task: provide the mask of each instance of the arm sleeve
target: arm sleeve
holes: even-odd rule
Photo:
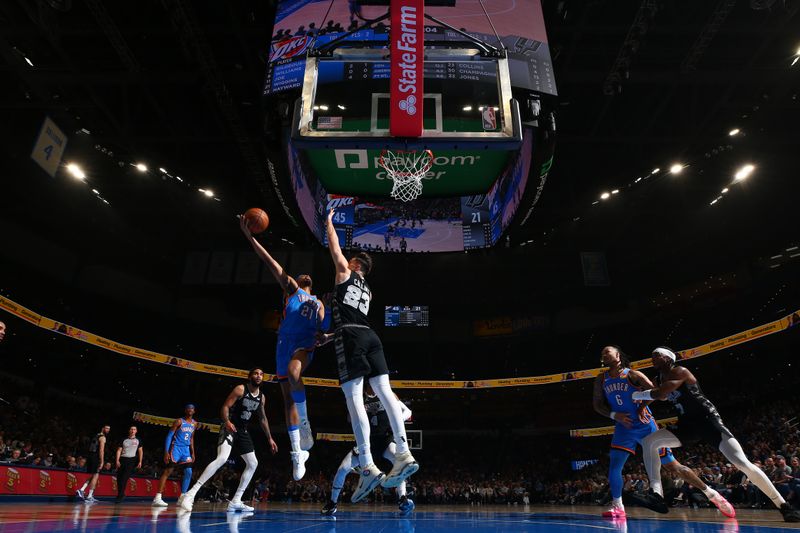
[[[165,445],[165,452],[169,452],[172,441],[174,437],[175,432],[172,430],[170,430],[166,438]]]

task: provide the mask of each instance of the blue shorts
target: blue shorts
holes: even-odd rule
[[[627,428],[623,425],[618,423],[616,425],[611,444],[612,448],[626,451],[633,455],[636,455],[636,446],[645,438],[659,429],[654,420],[650,420],[650,424],[635,423],[632,428]],[[659,452],[662,464],[667,464],[676,461],[669,448],[661,448]],[[632,417],[637,416],[633,413]]]
[[[294,354],[299,350],[308,350],[308,365],[313,361],[313,352],[316,341],[315,335],[309,335],[307,336],[279,336],[276,351],[276,371],[279,381],[284,381],[288,379],[288,365]]]
[[[192,459],[191,454],[191,450],[189,447],[181,446],[174,446],[171,453],[171,458],[173,462],[177,464],[182,463],[188,460],[188,459]]]

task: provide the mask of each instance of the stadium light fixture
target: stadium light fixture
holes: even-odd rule
[[[609,198],[610,197],[610,193],[606,192],[603,192],[600,197],[602,199],[600,200],[605,200]]]
[[[138,163],[134,166],[141,172],[146,172],[148,171],[148,167],[144,164],[142,163]]]
[[[660,172],[660,168],[656,167],[651,171],[651,175],[654,175]]]
[[[472,111],[472,106],[465,106],[461,109],[466,112]]]
[[[684,168],[684,166],[680,164],[676,163],[675,162],[670,168],[669,172],[674,175],[680,174]]]
[[[201,189],[203,188],[197,190],[202,193],[206,196],[209,197],[213,197],[214,195],[213,191],[209,189]]]
[[[611,194],[614,195],[619,193],[619,190],[617,189],[611,191]]]
[[[86,178],[86,176],[82,169],[78,165],[74,163],[69,163],[66,167],[69,173],[73,175],[77,179],[82,180]]]
[[[733,128],[735,129],[731,129],[728,133],[729,136],[736,136],[740,134],[741,132],[742,131],[738,128]]]
[[[738,182],[747,179],[751,175],[755,168],[755,166],[751,164],[746,164],[737,171],[734,176],[734,180]]]

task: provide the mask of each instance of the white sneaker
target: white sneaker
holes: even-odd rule
[[[180,504],[180,508],[188,512],[191,512],[193,508],[194,494],[188,493],[183,495],[183,498]]]
[[[80,499],[81,500],[85,500],[85,496],[83,492],[80,489],[76,491],[76,497]]]
[[[307,451],[311,449],[314,444],[314,440],[313,433],[309,425],[303,426],[302,424],[299,428],[300,438],[300,447],[302,451]]]
[[[374,464],[370,464],[370,465],[362,469],[359,478],[359,483],[351,498],[351,503],[357,503],[362,500],[380,484],[385,477],[384,473],[379,470]]]
[[[234,500],[229,502],[227,509],[227,512],[250,512],[254,511],[254,507],[249,506],[245,504],[240,500]]]
[[[300,481],[304,476],[306,472],[305,462],[307,461],[310,455],[308,451],[302,451],[298,452],[290,452],[290,454],[293,466],[292,471],[294,481]]]
[[[160,495],[158,495],[153,500],[151,505],[154,507],[168,507],[168,503],[164,501]]]
[[[392,470],[386,476],[381,482],[381,486],[385,488],[395,488],[400,485],[403,481],[415,473],[419,470],[419,466],[409,451],[402,453],[396,454]]]

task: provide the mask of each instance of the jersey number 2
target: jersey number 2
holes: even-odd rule
[[[350,285],[347,289],[347,292],[344,297],[344,303],[359,310],[366,315],[368,314],[370,302],[370,294],[366,292],[354,285]]]

